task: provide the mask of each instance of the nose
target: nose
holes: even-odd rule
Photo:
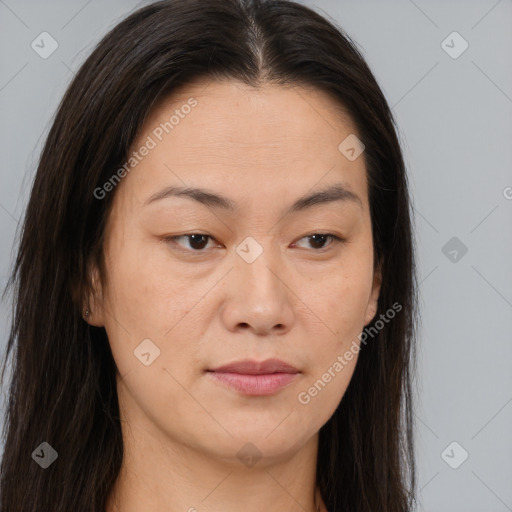
[[[250,263],[237,255],[235,259],[235,267],[230,274],[226,300],[223,311],[223,320],[227,329],[233,332],[246,330],[258,335],[275,334],[284,334],[291,329],[295,317],[292,300],[295,296],[289,283],[289,274],[285,272],[283,263],[279,263],[276,258],[270,258],[270,249],[266,249],[257,259]]]

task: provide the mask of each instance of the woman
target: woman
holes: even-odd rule
[[[62,101],[42,153],[26,213],[18,254],[9,284],[14,290],[14,318],[8,346],[13,371],[6,421],[0,495],[2,511],[216,511],[247,510],[406,512],[414,505],[415,472],[412,427],[412,378],[417,297],[413,237],[406,174],[391,112],[376,81],[352,41],[340,29],[306,7],[287,1],[166,0],[139,9],[107,34],[80,69]]]

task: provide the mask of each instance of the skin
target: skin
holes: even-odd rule
[[[373,267],[373,246],[364,156],[350,162],[337,148],[341,141],[357,131],[348,116],[342,116],[333,99],[314,88],[265,85],[257,89],[232,81],[202,82],[184,87],[156,106],[148,117],[133,150],[138,149],[157,126],[194,96],[198,103],[116,187],[113,207],[106,227],[104,248],[108,283],[100,287],[97,269],[93,269],[94,292],[89,299],[91,313],[87,322],[106,329],[118,370],[117,383],[125,454],[122,469],[108,503],[107,512],[172,511],[238,512],[241,502],[245,512],[314,510],[318,431],[333,414],[343,396],[355,369],[358,354],[305,406],[297,397],[317,381],[350,346],[376,313],[381,277]],[[293,382],[269,396],[246,396],[214,380],[206,369],[242,359],[264,360],[273,357],[281,359],[301,370]],[[153,194],[170,185],[209,188],[237,203],[235,213],[207,206],[186,197],[174,197],[143,204]],[[284,215],[285,209],[301,196],[339,182],[359,196],[361,203],[340,201],[317,205],[303,211]],[[143,339],[151,339],[161,354],[147,367],[133,353]],[[264,251],[250,264],[234,249],[250,235]],[[262,456],[252,468],[242,463],[236,453],[247,443],[252,443]],[[328,237],[315,244],[307,236],[329,232],[345,239],[341,244]],[[193,242],[183,234],[202,233],[213,237]],[[173,242],[163,238],[182,236]]]

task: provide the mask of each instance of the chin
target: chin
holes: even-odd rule
[[[232,436],[222,434],[210,437],[215,442],[209,443],[209,450],[221,458],[234,461],[238,466],[246,457],[253,460],[260,459],[259,465],[271,464],[288,459],[292,456],[311,439],[314,433],[298,430],[298,426],[289,424],[285,426],[286,421],[281,423],[277,422],[264,422],[260,421],[245,425],[238,424],[235,429],[231,423],[231,429],[227,423],[224,424]]]

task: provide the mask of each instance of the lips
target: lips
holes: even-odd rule
[[[223,386],[236,391],[244,395],[255,396],[271,395],[277,392],[295,380],[301,372],[296,368],[289,364],[279,359],[269,359],[260,362],[249,360],[239,361],[218,367],[207,371],[210,376],[217,382]]]
[[[235,373],[249,375],[259,375],[279,373],[300,373],[298,369],[279,359],[269,359],[260,362],[251,360],[244,360],[235,362],[218,367],[208,371],[227,373]]]

